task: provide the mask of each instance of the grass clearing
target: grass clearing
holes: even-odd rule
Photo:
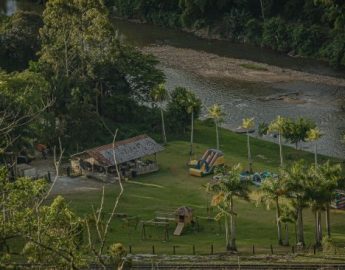
[[[258,64],[252,63],[243,63],[245,64],[240,64],[241,67],[248,69],[259,71],[267,71],[269,70],[265,67]]]
[[[201,178],[189,176],[186,164],[189,158],[189,145],[187,141],[176,140],[168,143],[165,150],[157,156],[160,167],[159,172],[137,178],[133,181],[124,182],[125,191],[120,203],[117,212],[124,213],[142,220],[150,220],[156,217],[156,212],[171,212],[181,206],[189,206],[193,208],[195,216],[200,216],[199,229],[189,226],[183,232],[182,236],[172,236],[176,225],[173,221],[169,226],[169,241],[164,241],[164,229],[159,227],[151,227],[147,229],[148,240],[142,240],[140,226],[132,226],[127,219],[116,217],[112,223],[108,242],[121,242],[127,247],[131,244],[133,253],[152,253],[152,245],[155,245],[155,252],[159,254],[172,254],[173,246],[176,246],[176,254],[192,254],[192,246],[195,245],[196,254],[209,254],[213,244],[215,253],[225,251],[225,245],[223,223],[219,223],[205,219],[209,214],[208,209],[211,196],[205,192],[204,186],[212,177]],[[236,200],[235,210],[238,214],[237,225],[237,240],[240,253],[249,255],[252,251],[252,246],[255,245],[256,254],[269,254],[271,243],[274,248],[275,254],[291,252],[291,247],[278,247],[276,237],[275,214],[274,209],[268,210],[263,206],[257,206],[254,200],[250,201]],[[255,171],[268,170],[277,172],[279,164],[279,152],[278,145],[253,138],[251,138],[251,142]],[[225,154],[225,159],[228,164],[234,164],[240,162],[245,166],[247,161],[246,136],[236,134],[221,128],[220,138],[221,148]],[[91,212],[92,206],[96,207],[100,204],[101,192],[91,191],[64,195],[74,209],[81,215],[87,215]],[[213,147],[216,141],[214,127],[198,123],[195,130],[195,156],[200,157],[207,148]],[[333,238],[345,255],[345,211],[331,210],[331,221]],[[313,154],[301,151],[288,147],[284,147],[284,155],[287,163],[302,158],[309,162],[313,162]],[[314,243],[314,218],[310,210],[306,208],[304,217],[306,242],[309,246]],[[106,214],[111,212],[112,205],[119,190],[116,185],[106,185],[104,208]],[[294,245],[294,228],[290,224],[290,243]],[[320,162],[326,161],[326,157],[320,155]],[[265,159],[257,158],[256,155],[263,155]],[[211,215],[216,215],[215,209]]]

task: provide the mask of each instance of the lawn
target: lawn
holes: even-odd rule
[[[189,158],[189,141],[176,140],[170,141],[163,152],[158,155],[160,171],[156,173],[137,178],[124,184],[125,191],[117,211],[142,220],[151,220],[156,216],[156,212],[170,212],[181,206],[188,206],[194,209],[194,217],[214,216],[215,212],[208,210],[211,195],[206,193],[204,186],[212,177],[199,178],[189,176],[186,164]],[[112,221],[109,242],[122,242],[127,248],[131,245],[133,253],[151,253],[153,244],[155,248],[155,252],[161,254],[172,254],[174,245],[177,254],[192,254],[194,244],[196,254],[209,254],[212,244],[215,253],[224,251],[224,228],[216,222],[203,219],[199,222],[199,230],[195,227],[187,227],[181,236],[172,236],[176,225],[173,221],[169,227],[170,240],[164,241],[164,229],[160,227],[147,228],[148,240],[142,240],[140,224],[136,228],[123,218],[117,217]],[[272,243],[275,253],[285,253],[291,251],[291,247],[282,248],[277,246],[274,209],[268,210],[262,206],[257,206],[254,200],[249,202],[238,199],[235,203],[235,210],[238,214],[237,223],[237,237],[239,252],[243,254],[250,254],[254,244],[256,253],[270,253],[270,246]],[[277,171],[279,160],[279,147],[275,144],[252,138],[252,149],[255,171],[266,170]],[[244,165],[246,164],[246,135],[238,135],[226,130],[221,129],[221,148],[225,154],[226,163],[233,164],[240,162]],[[96,207],[100,204],[101,193],[95,191],[63,195],[80,215],[87,215],[91,212],[92,206]],[[195,132],[195,151],[198,158],[207,148],[215,146],[215,133],[214,128],[204,123],[198,123]],[[333,238],[344,253],[345,239],[345,211],[331,210],[331,221]],[[305,234],[307,245],[313,245],[314,229],[313,217],[310,210],[304,210]],[[284,147],[284,156],[288,162],[302,158],[310,162],[313,162],[313,154],[301,151],[297,151],[292,148]],[[109,213],[118,191],[118,185],[106,185],[105,198],[105,214]],[[294,245],[294,228],[290,224],[290,242]],[[326,160],[326,157],[320,157],[320,161]]]

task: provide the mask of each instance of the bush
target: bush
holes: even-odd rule
[[[243,10],[236,9],[232,9],[230,13],[226,13],[223,18],[222,21],[222,35],[227,38],[229,38],[233,40],[239,40],[244,41],[245,31],[245,26],[250,17],[249,13]]]
[[[332,35],[332,39],[323,46],[320,51],[321,56],[322,56],[328,60],[330,64],[334,66],[338,66],[345,65],[345,33],[340,33],[334,32]]]
[[[252,18],[248,20],[245,25],[245,37],[244,42],[249,42],[254,44],[255,45],[260,45],[261,43],[262,37],[263,27],[262,23],[258,20],[254,18]]]
[[[291,39],[290,28],[286,23],[284,20],[279,17],[274,17],[264,22],[263,31],[262,45],[269,48],[282,52],[288,52],[291,48]]]
[[[301,24],[297,24],[293,27],[292,36],[292,46],[296,53],[302,55],[311,56],[316,54],[321,44],[325,42],[326,35],[321,27],[316,25],[312,25],[311,28]]]

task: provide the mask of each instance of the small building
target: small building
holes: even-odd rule
[[[176,210],[176,222],[179,223],[189,224],[193,223],[193,212],[192,208],[184,206],[182,206]]]
[[[158,171],[159,167],[158,167],[156,154],[164,149],[163,147],[147,135],[139,135],[139,136],[116,142],[115,145],[109,144],[90,149],[73,155],[71,157],[71,175],[85,175],[97,177],[105,176],[108,177],[112,177],[117,176],[115,161],[116,160],[121,177],[131,178],[140,175]]]

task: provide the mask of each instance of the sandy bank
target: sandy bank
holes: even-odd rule
[[[170,66],[188,71],[207,78],[228,79],[232,79],[251,82],[258,82],[271,83],[297,81],[301,81],[340,86],[345,86],[345,79],[337,78],[321,75],[307,73],[256,62],[245,60],[218,56],[214,54],[189,49],[179,48],[168,46],[150,46],[142,49],[143,52],[147,53],[151,53],[157,57],[162,63]]]

